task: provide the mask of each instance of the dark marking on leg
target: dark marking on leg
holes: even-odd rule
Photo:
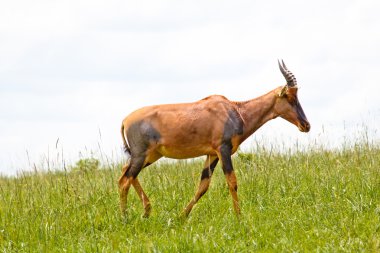
[[[211,177],[216,166],[219,160],[217,157],[210,165],[210,166],[203,169],[201,176],[201,180],[208,178],[210,178]]]
[[[210,177],[210,172],[209,168],[204,168],[206,169],[203,169],[201,176],[201,180],[205,179]]]
[[[222,166],[224,173],[225,174],[230,173],[233,171],[232,160],[231,161],[232,146],[231,142],[227,142],[221,145],[220,151],[222,158]]]
[[[237,181],[233,168],[231,156],[231,147],[228,142],[224,144],[223,143],[220,149],[220,156],[221,156],[223,172],[224,172],[229,189],[230,193],[232,197],[234,209],[237,215],[240,214],[240,209],[238,201],[237,190]]]

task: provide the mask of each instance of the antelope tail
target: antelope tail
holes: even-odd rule
[[[131,155],[130,147],[129,146],[126,139],[124,129],[124,124],[122,124],[121,128],[121,132],[124,148],[125,153],[127,153],[129,155]]]

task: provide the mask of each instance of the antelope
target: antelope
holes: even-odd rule
[[[287,83],[283,86],[278,87],[264,95],[251,100],[240,102],[231,101],[220,95],[212,95],[196,102],[190,103],[155,105],[141,108],[133,112],[122,121],[121,132],[125,151],[130,157],[122,169],[122,174],[119,180],[120,206],[122,213],[126,213],[128,191],[132,185],[136,191],[144,207],[143,217],[148,217],[151,212],[151,204],[137,177],[142,169],[150,165],[162,157],[178,159],[183,159],[206,156],[198,188],[194,196],[185,208],[182,214],[187,217],[196,203],[208,190],[213,172],[218,162],[221,161],[222,167],[232,199],[234,210],[237,215],[241,213],[239,205],[237,191],[237,180],[233,167],[231,157],[237,150],[240,144],[264,124],[270,120],[280,117],[295,125],[302,132],[310,131],[310,125],[299,102],[297,95],[297,82],[295,77],[286,66],[284,62],[278,61],[279,68]]]

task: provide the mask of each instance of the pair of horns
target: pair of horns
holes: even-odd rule
[[[287,86],[292,87],[293,87],[297,86],[297,82],[295,77],[294,74],[289,71],[286,66],[283,60],[281,60],[281,62],[278,60],[279,67],[281,71],[287,82]]]

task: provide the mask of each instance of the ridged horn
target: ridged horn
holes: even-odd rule
[[[287,84],[290,88],[291,87],[297,86],[297,82],[295,77],[293,73],[287,69],[287,68],[283,60],[281,60],[281,62],[278,59],[279,68],[287,82]],[[280,63],[282,62],[282,64]]]

